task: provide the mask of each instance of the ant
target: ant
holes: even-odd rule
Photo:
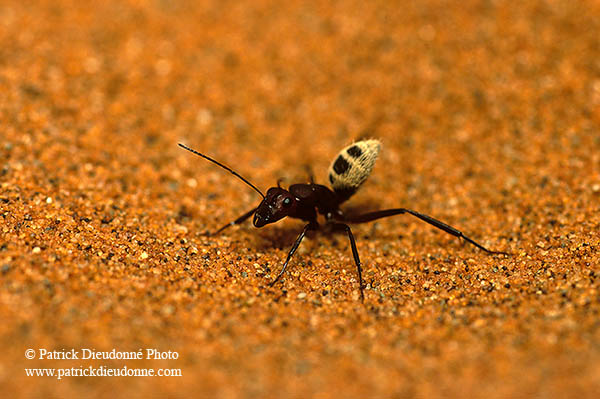
[[[345,216],[339,206],[353,195],[370,174],[377,158],[381,144],[378,140],[369,139],[356,142],[344,148],[333,161],[329,169],[329,179],[333,190],[323,185],[315,184],[311,175],[309,184],[293,184],[286,190],[279,185],[269,188],[265,195],[255,186],[235,171],[219,162],[182,144],[179,146],[217,165],[233,174],[260,194],[263,199],[258,206],[250,210],[231,222],[223,226],[210,235],[219,234],[228,227],[242,223],[253,215],[253,225],[258,228],[277,221],[285,217],[297,218],[307,222],[290,250],[279,274],[268,286],[272,286],[281,279],[294,253],[309,230],[318,230],[317,214],[324,215],[328,224],[337,230],[344,230],[348,235],[355,264],[357,269],[361,302],[364,301],[362,270],[354,236],[348,224],[369,222],[383,218],[401,214],[409,214],[447,233],[464,240],[490,254],[509,254],[505,252],[491,251],[453,227],[427,215],[405,208],[397,208],[377,211],[351,216]]]

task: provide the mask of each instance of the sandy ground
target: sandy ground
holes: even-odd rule
[[[0,385],[4,397],[149,397],[264,398],[297,397],[334,398],[547,398],[596,397],[600,389],[600,212],[600,5],[594,1],[336,1],[119,1],[89,2],[56,1],[0,2]],[[290,218],[258,230],[248,223],[230,228],[218,237],[203,236],[259,204],[260,196],[228,173],[176,146],[181,141],[230,165],[264,191],[282,177],[284,186],[307,181],[309,169],[325,185],[327,168],[339,150],[359,137],[378,137],[384,146],[370,179],[344,207],[347,213],[404,206],[442,219],[489,248],[513,255],[489,255],[408,215],[353,227],[364,268],[365,303],[359,301],[357,276],[346,235],[328,231],[312,233],[301,244],[282,283],[269,287],[303,224]],[[181,370],[181,377],[27,376],[27,368],[78,370],[93,368]],[[84,349],[117,353],[142,351],[144,359],[83,360]],[[80,355],[74,360],[40,358],[42,349]],[[177,359],[146,359],[146,349],[177,352]],[[29,348],[36,359],[25,358]]]

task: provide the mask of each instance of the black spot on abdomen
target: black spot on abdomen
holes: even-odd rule
[[[344,173],[349,169],[350,165],[341,155],[339,155],[334,164],[333,168],[335,172],[339,175],[343,174]]]
[[[362,154],[362,150],[356,145],[354,145],[347,149],[347,153],[354,158],[357,158],[361,156]]]

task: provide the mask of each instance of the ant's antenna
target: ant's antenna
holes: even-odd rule
[[[228,171],[240,179],[255,190],[255,191],[259,193],[264,200],[265,198],[264,194],[256,187],[246,179],[236,172],[230,168],[211,158],[182,144],[180,142],[178,145],[183,148],[209,161],[215,164]]]

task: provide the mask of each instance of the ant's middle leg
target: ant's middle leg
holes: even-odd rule
[[[347,224],[339,223],[332,222],[331,225],[336,229],[344,230],[347,232],[350,242],[353,256],[357,269],[359,283],[361,302],[364,302],[363,284],[361,263],[359,257],[354,237],[350,228]]]
[[[314,172],[313,172],[312,168],[309,164],[305,164],[304,167],[306,173],[311,184],[315,184]]]
[[[255,213],[255,212],[257,208],[255,208],[247,212],[235,220],[223,226],[213,233],[207,233],[207,235],[212,236],[216,235],[220,233],[227,228],[234,225],[242,223]]]
[[[508,255],[508,253],[500,251],[493,251],[486,248],[472,239],[463,234],[463,233],[455,228],[444,223],[430,216],[405,208],[397,208],[395,209],[381,210],[360,215],[345,217],[343,221],[350,223],[366,223],[378,219],[406,213],[412,215],[441,230],[458,238],[461,238],[484,251],[491,254],[501,254]]]

